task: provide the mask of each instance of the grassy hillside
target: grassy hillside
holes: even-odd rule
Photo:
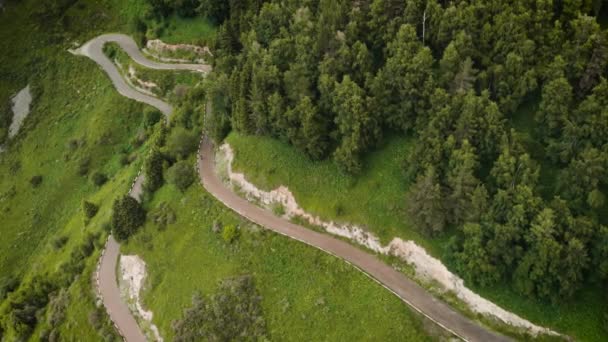
[[[123,247],[123,254],[137,254],[146,261],[148,272],[144,301],[146,306],[154,312],[154,320],[166,340],[172,339],[171,322],[179,318],[183,309],[188,306],[195,290],[207,295],[214,292],[220,280],[235,275],[252,274],[262,298],[262,304],[271,340],[291,341],[308,340],[396,340],[422,341],[428,339],[420,317],[414,314],[403,302],[370,279],[342,261],[303,244],[263,230],[237,217],[195,184],[184,195],[171,185],[161,188],[149,204],[150,210],[166,202],[176,215],[177,221],[162,229],[150,222]],[[240,234],[235,242],[227,243],[220,234],[211,231],[215,221],[224,226],[231,225],[238,226]]]
[[[288,186],[301,206],[306,210],[327,219],[360,224],[381,237],[385,243],[396,237],[413,240],[428,250],[430,254],[442,260],[450,268],[454,267],[448,251],[451,232],[439,238],[430,238],[420,235],[408,222],[404,212],[407,184],[402,181],[402,162],[416,141],[404,138],[391,138],[381,147],[367,156],[365,162],[366,168],[361,176],[345,176],[332,161],[313,162],[294,147],[271,138],[231,133],[226,140],[235,150],[234,171],[244,172],[248,180],[265,190],[271,190],[281,185]],[[605,339],[607,335],[602,326],[605,293],[600,286],[592,284],[584,288],[574,299],[554,305],[546,302],[525,298],[506,285],[487,287],[473,287],[474,290],[497,304],[538,324],[548,326],[585,341],[597,341]]]

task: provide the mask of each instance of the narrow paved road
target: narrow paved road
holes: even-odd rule
[[[348,243],[328,235],[316,232],[283,219],[246,201],[234,193],[223,184],[216,174],[214,168],[214,148],[209,139],[202,138],[198,159],[198,166],[201,183],[209,193],[242,216],[264,227],[322,250],[345,260],[365,273],[399,297],[409,305],[442,327],[465,340],[474,341],[505,341],[510,340],[486,329],[457,312],[446,304],[436,299],[424,289],[374,256]],[[185,64],[166,64],[149,61],[141,54],[134,41],[128,36],[117,34],[99,36],[84,45],[76,52],[92,59],[101,66],[108,75],[119,93],[129,98],[152,105],[160,110],[167,116],[171,115],[172,107],[159,99],[140,93],[128,86],[114,65],[103,53],[102,49],[105,42],[116,42],[138,63],[150,68],[168,70],[193,70],[207,73],[211,68],[208,66]],[[131,315],[125,303],[121,300],[115,273],[120,245],[110,236],[105,254],[101,261],[99,290],[102,294],[106,308],[111,318],[127,341],[141,341],[146,340],[135,320]],[[138,187],[134,187],[130,195],[139,198]],[[142,179],[138,178],[135,184],[140,184]]]
[[[412,307],[436,323],[464,340],[475,341],[508,341],[508,338],[498,335],[490,331],[467,318],[433,296],[420,286],[373,255],[358,248],[346,242],[325,234],[319,233],[276,216],[272,212],[262,209],[237,195],[225,186],[216,174],[214,164],[214,150],[212,142],[207,138],[202,138],[198,159],[198,169],[201,182],[207,191],[230,208],[242,216],[261,226],[320,249],[328,253],[343,259],[365,273],[395,294]]]
[[[115,42],[138,63],[149,68],[163,70],[187,70],[201,72],[205,74],[210,71],[210,66],[197,64],[171,64],[159,63],[146,59],[141,53],[136,43],[128,36],[120,34],[108,34],[99,36],[86,43],[73,53],[88,57],[97,63],[106,73],[119,93],[124,96],[157,108],[168,118],[173,112],[172,106],[165,102],[155,97],[140,93],[128,85],[114,64],[103,52],[104,43]],[[102,297],[103,303],[111,319],[124,339],[129,342],[138,342],[147,341],[137,322],[131,313],[128,307],[121,297],[116,274],[117,264],[120,253],[120,245],[111,235],[107,242],[103,256],[100,262],[98,278],[98,290]],[[140,174],[133,183],[129,195],[139,201],[141,200],[143,180],[143,175]]]

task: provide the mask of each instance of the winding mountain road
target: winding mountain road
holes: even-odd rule
[[[337,238],[311,230],[278,217],[246,201],[234,193],[222,183],[214,169],[214,146],[208,138],[202,137],[197,163],[201,183],[207,191],[237,213],[261,226],[325,251],[348,262],[392,292],[413,308],[450,332],[464,340],[473,341],[505,341],[510,340],[477,324],[434,297],[424,289],[373,255]],[[91,58],[103,68],[120,94],[129,98],[152,105],[160,110],[168,117],[172,112],[172,107],[160,99],[140,93],[128,86],[114,65],[102,52],[103,45],[108,42],[118,43],[137,63],[150,68],[165,70],[190,70],[206,73],[211,70],[210,66],[191,64],[171,64],[159,63],[148,60],[142,55],[134,41],[129,36],[118,34],[100,35],[74,52]],[[145,341],[144,336],[125,303],[121,300],[115,273],[120,245],[110,236],[101,261],[99,279],[99,291],[102,295],[104,304],[112,320],[116,324],[119,331],[127,341]],[[135,198],[139,198],[138,187],[134,186],[129,194]],[[134,184],[141,184],[142,179],[138,178]]]

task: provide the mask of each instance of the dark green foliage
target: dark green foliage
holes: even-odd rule
[[[33,176],[30,180],[30,185],[31,183],[32,187],[36,188],[40,186],[43,180],[43,177],[40,175],[35,175],[37,176]]]
[[[67,236],[62,235],[54,238],[51,243],[54,250],[58,250],[62,248],[66,244],[69,239]]]
[[[170,162],[188,157],[196,148],[199,133],[187,131],[203,122],[206,133],[219,143],[231,129],[250,134],[273,136],[297,147],[313,159],[332,158],[346,173],[364,173],[366,153],[380,144],[383,135],[412,134],[412,149],[404,159],[407,182],[407,211],[413,227],[432,235],[447,231],[454,235],[455,265],[464,279],[487,286],[503,281],[527,296],[549,300],[566,298],[595,277],[608,275],[605,208],[608,185],[608,125],[607,38],[597,19],[587,14],[598,13],[597,1],[527,2],[515,1],[406,1],[378,0],[353,2],[335,1],[189,1],[151,0],[158,16],[202,14],[221,24],[213,46],[215,67],[204,88],[208,107],[203,120],[201,103],[182,107],[177,117],[166,149],[154,143]],[[167,175],[169,181],[184,190],[191,182],[191,167],[177,163]],[[157,162],[150,178],[156,188],[162,184],[162,162]],[[65,5],[56,4],[37,14],[46,20]],[[145,126],[151,126],[159,119],[158,113],[145,115]],[[168,208],[158,209],[159,224],[164,223]],[[75,163],[82,174],[88,173],[88,165]],[[144,32],[143,22],[134,22],[135,31]],[[335,204],[336,215],[341,215],[341,205]]]
[[[144,224],[146,216],[146,214],[141,204],[131,197],[126,195],[114,201],[111,222],[112,233],[118,241],[123,241],[129,238],[138,228]]]
[[[144,117],[143,121],[144,123],[144,127],[150,127],[154,126],[157,122],[159,122],[163,115],[159,110],[150,108],[146,108],[144,111]]]
[[[441,188],[438,182],[435,170],[431,166],[424,175],[420,175],[416,181],[411,187],[406,200],[408,210],[408,214],[417,228],[428,235],[436,235],[444,231],[446,224],[445,210],[443,202],[443,197]]]
[[[85,176],[89,173],[89,169],[91,164],[91,159],[88,155],[79,159],[78,164],[77,171],[79,176]]]
[[[0,145],[4,144],[8,138],[8,134],[10,125],[12,120],[12,112],[10,108],[8,99],[5,101],[0,99]]]
[[[167,143],[167,147],[169,152],[173,157],[181,159],[185,159],[189,155],[197,150],[199,140],[197,135],[181,127],[177,127],[172,130]]]
[[[97,171],[93,173],[91,177],[91,181],[97,186],[101,186],[107,182],[108,178],[104,173]]]
[[[167,175],[168,181],[172,184],[176,186],[179,190],[183,192],[187,190],[190,185],[195,181],[196,177],[194,166],[186,161],[178,161],[168,170]]]
[[[147,192],[152,193],[162,186],[163,182],[164,157],[157,146],[152,146],[144,162],[143,170],[144,180],[143,187]]]
[[[99,209],[98,205],[95,204],[91,202],[84,200],[83,199],[82,206],[83,212],[86,219],[87,220],[89,220],[93,218],[97,213]]]
[[[19,279],[13,276],[7,276],[9,277],[4,277],[0,278],[0,301],[3,301],[6,296],[10,293],[17,289],[20,283]]]
[[[51,282],[48,276],[37,276],[20,287],[9,299],[8,305],[5,307],[4,311],[0,317],[2,317],[1,322],[5,330],[12,330],[15,336],[20,339],[26,340],[28,336],[32,333],[39,319],[37,313],[46,306],[49,300],[49,294],[56,290],[57,286]]]
[[[198,341],[202,340],[213,341],[230,341],[243,339],[248,340],[263,340],[267,338],[266,326],[261,307],[261,298],[255,288],[254,279],[249,275],[226,279],[221,282],[216,293],[205,298],[198,294],[193,295],[192,306],[184,310],[182,318],[172,323],[175,334],[174,341]]]

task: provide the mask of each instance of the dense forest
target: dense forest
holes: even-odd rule
[[[273,136],[299,148],[312,159],[332,158],[345,173],[356,174],[364,168],[362,156],[391,134],[411,135],[417,138],[415,152],[403,157],[403,174],[412,184],[406,196],[409,219],[423,232],[434,237],[450,229],[458,230],[450,245],[460,275],[482,286],[507,281],[523,294],[552,301],[571,296],[585,283],[608,277],[608,233],[605,198],[608,187],[608,82],[605,78],[608,59],[608,38],[597,19],[602,10],[602,1],[464,1],[408,0],[212,1],[153,1],[156,16],[163,16],[176,11],[182,15],[201,14],[213,19],[220,26],[215,44],[215,71],[207,85],[213,110],[206,116],[206,128],[213,139],[222,140],[231,129],[242,133]],[[526,127],[533,139],[526,140],[514,126],[525,103],[532,103],[534,110],[523,113]]]

